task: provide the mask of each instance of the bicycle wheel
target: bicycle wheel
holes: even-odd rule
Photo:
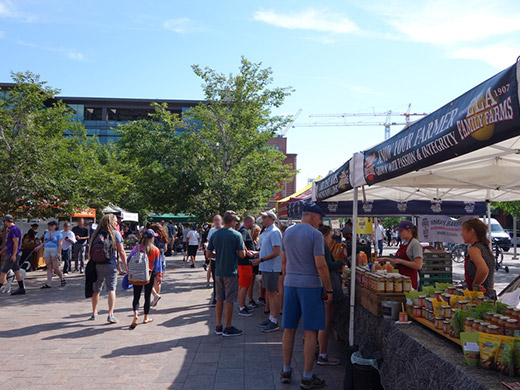
[[[451,253],[452,255],[452,260],[457,263],[461,263],[464,262],[466,254],[466,246],[464,245],[457,245],[452,249]]]

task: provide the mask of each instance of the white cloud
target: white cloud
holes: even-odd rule
[[[0,16],[5,17],[15,17],[16,13],[16,12],[12,3],[10,0],[0,0]]]
[[[34,15],[24,15],[15,7],[14,3],[10,0],[0,0],[0,17],[5,18],[17,19],[27,23],[34,23],[39,19]]]
[[[83,53],[73,49],[68,49],[70,50],[62,50],[65,51],[67,57],[74,60],[79,61],[83,61],[86,59],[84,54]]]
[[[183,18],[173,19],[169,19],[163,22],[163,26],[168,30],[172,31],[179,34],[183,34],[196,32],[200,32],[204,30],[200,25],[190,19],[191,18],[184,17]]]
[[[463,48],[457,49],[449,54],[452,58],[479,60],[485,62],[494,67],[499,69],[503,69],[512,65],[516,60],[520,53],[520,46],[515,46],[517,47],[501,44],[475,48]]]
[[[59,47],[47,46],[21,40],[17,39],[19,40],[15,40],[16,44],[28,47],[35,49],[51,52],[60,53],[64,55],[68,58],[77,61],[88,61],[88,58],[81,52],[75,49],[71,49],[63,47]]]
[[[302,11],[284,14],[276,12],[272,10],[258,11],[253,15],[255,20],[279,27],[292,30],[308,30],[326,33],[339,34],[346,34],[359,31],[358,26],[345,16],[323,9],[319,10],[314,8],[309,8]]]
[[[477,42],[481,40],[520,31],[518,7],[514,0],[510,1],[504,0],[487,1],[483,0],[456,1],[450,0],[431,0],[410,2],[401,0],[389,0],[383,5],[379,3],[368,3],[367,8],[380,16],[380,18],[392,26],[405,38],[413,41],[444,45],[465,42]]]

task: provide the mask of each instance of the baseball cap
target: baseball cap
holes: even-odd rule
[[[415,226],[411,221],[407,220],[403,220],[398,226],[398,230],[400,231],[409,229],[413,229]]]
[[[352,228],[349,226],[345,226],[342,231],[343,235],[352,234]]]
[[[327,216],[326,215],[324,211],[315,203],[307,203],[303,208],[303,212],[309,212],[319,214],[323,217]]]
[[[159,237],[158,236],[158,234],[156,233],[151,229],[148,229],[144,231],[144,237],[149,238]]]
[[[260,216],[265,217],[269,217],[275,220],[277,219],[277,215],[271,210],[268,211],[260,213]]]
[[[8,214],[6,214],[5,216],[4,214],[3,221],[11,222],[14,222],[14,217],[12,215]]]
[[[48,222],[48,225],[58,225],[58,223],[54,220],[52,220]]]
[[[223,218],[224,220],[235,219],[236,221],[240,221],[240,219],[237,214],[233,211],[231,210],[227,210],[229,211],[226,211]]]
[[[34,227],[36,226],[37,227],[40,225],[37,223],[33,223],[29,226]]]

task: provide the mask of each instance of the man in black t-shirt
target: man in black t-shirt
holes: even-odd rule
[[[255,244],[251,236],[249,231],[253,226],[254,222],[254,218],[248,215],[244,220],[242,227],[239,230],[243,238],[246,250],[246,256],[243,260],[239,258],[238,264],[239,284],[239,315],[249,317],[253,315],[252,310],[245,305],[246,296],[253,279],[253,267],[251,263],[254,257]]]
[[[85,226],[83,218],[78,218],[78,225],[71,229],[75,236],[76,242],[73,246],[73,258],[75,266],[75,272],[77,271],[84,272],[85,265],[86,249],[88,245],[89,237],[90,236],[88,227]]]

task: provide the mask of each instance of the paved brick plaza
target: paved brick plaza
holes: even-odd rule
[[[78,274],[69,274],[67,288],[58,288],[57,278],[53,282],[53,289],[39,290],[44,281],[44,271],[27,273],[28,294],[20,297],[0,295],[1,389],[130,389],[298,389],[303,362],[303,336],[299,334],[295,347],[295,373],[292,386],[279,383],[279,372],[282,364],[281,331],[269,334],[262,334],[256,325],[264,319],[261,306],[250,319],[234,315],[234,325],[244,330],[244,335],[236,338],[224,338],[214,335],[215,317],[214,310],[208,306],[211,291],[205,288],[205,272],[202,267],[192,270],[184,265],[179,257],[169,258],[162,298],[156,310],[151,310],[152,324],[140,325],[133,331],[128,328],[132,318],[131,305],[132,290],[126,291],[118,290],[116,314],[120,324],[112,325],[106,323],[106,296],[101,296],[99,320],[87,321],[91,311],[90,300],[84,299],[84,279]],[[327,381],[329,390],[342,388],[344,368],[340,367],[317,367],[315,372]],[[335,357],[341,357],[341,345],[332,340],[330,350]]]

